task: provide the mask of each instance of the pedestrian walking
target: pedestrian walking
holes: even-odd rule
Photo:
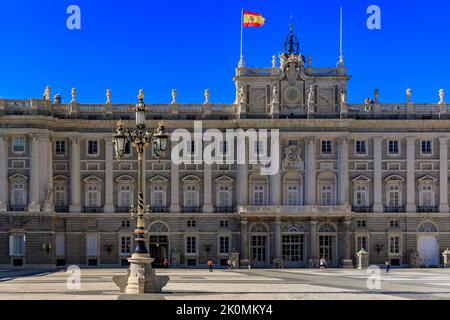
[[[237,265],[236,260],[233,260],[232,263],[232,269],[237,269]]]
[[[209,272],[213,272],[213,262],[210,258],[207,263],[208,264]]]
[[[169,267],[169,260],[166,258],[164,258],[163,264],[165,269],[168,269]]]
[[[325,270],[326,266],[326,261],[324,257],[321,257],[319,263],[320,267],[320,271],[321,269],[322,271]]]
[[[385,270],[387,274],[388,274],[391,268],[391,265],[388,259],[387,261],[386,259],[385,264]]]
[[[228,258],[227,263],[228,269],[232,269],[231,260],[229,259]]]

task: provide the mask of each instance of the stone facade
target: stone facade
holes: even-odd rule
[[[429,266],[442,264],[442,251],[450,246],[450,225],[448,175],[450,124],[444,90],[439,91],[440,102],[432,104],[414,104],[409,89],[406,103],[386,104],[379,102],[379,91],[364,104],[351,104],[346,102],[348,75],[343,62],[336,68],[316,68],[298,52],[286,52],[269,68],[247,68],[243,63],[235,70],[236,100],[234,104],[212,104],[210,91],[205,91],[205,104],[178,104],[175,89],[168,105],[147,104],[147,127],[154,128],[162,118],[169,133],[178,128],[193,130],[193,120],[203,120],[203,129],[280,129],[280,172],[272,176],[261,176],[257,165],[174,165],[169,152],[162,160],[154,160],[150,147],[146,151],[146,199],[153,211],[147,221],[150,252],[157,262],[167,256],[174,267],[204,267],[208,259],[213,258],[217,264],[225,264],[231,253],[238,255],[241,266],[270,267],[281,264],[285,267],[312,267],[323,255],[331,266],[356,266],[357,252],[364,248],[371,264],[382,264],[388,258],[393,265]],[[114,160],[112,138],[117,119],[124,119],[126,127],[133,127],[134,106],[113,104],[108,90],[106,103],[97,105],[78,103],[73,89],[71,104],[62,104],[60,95],[50,102],[51,88],[47,88],[43,99],[17,100],[0,99],[0,266],[37,267],[73,265],[121,265],[129,257],[133,247],[134,220],[130,218],[129,206],[136,203],[137,157],[133,149],[121,162]]]

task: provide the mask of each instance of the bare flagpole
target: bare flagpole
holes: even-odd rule
[[[343,46],[343,9],[344,8],[340,7],[340,52],[339,65],[342,66],[344,65]]]

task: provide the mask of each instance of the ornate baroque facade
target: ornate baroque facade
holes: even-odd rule
[[[146,155],[146,199],[154,211],[147,220],[149,252],[158,260],[168,256],[173,266],[205,266],[208,257],[223,265],[231,252],[238,253],[241,264],[256,267],[270,267],[282,260],[285,267],[309,267],[323,255],[331,266],[355,266],[357,252],[363,247],[368,253],[370,264],[380,264],[389,258],[393,265],[428,266],[441,264],[441,252],[450,246],[450,225],[448,175],[450,124],[448,113],[450,108],[441,89],[439,103],[413,104],[412,92],[408,89],[405,103],[386,104],[379,101],[379,92],[362,104],[350,104],[346,99],[348,75],[342,59],[336,68],[317,68],[296,49],[295,40],[292,33],[287,40],[285,54],[273,58],[271,68],[247,68],[243,60],[235,71],[236,101],[232,104],[215,104],[210,102],[210,91],[205,91],[205,104],[181,104],[176,101],[176,89],[172,93],[172,104],[147,104],[147,127],[155,127],[162,118],[169,133],[176,128],[193,129],[193,120],[203,120],[203,129],[280,129],[280,172],[272,176],[261,176],[257,165],[175,165],[168,154],[160,161],[154,160],[150,149]],[[0,265],[14,266],[123,265],[133,249],[132,231],[135,223],[128,212],[136,197],[137,157],[132,149],[122,162],[114,161],[112,137],[117,119],[124,119],[127,126],[133,126],[134,106],[113,104],[109,89],[106,104],[80,104],[73,89],[71,103],[64,103],[58,94],[51,102],[51,89],[47,87],[43,99],[17,100],[0,99]]]

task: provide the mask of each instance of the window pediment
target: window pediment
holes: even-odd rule
[[[418,182],[421,183],[433,183],[437,182],[437,179],[429,175],[426,175],[418,179]]]
[[[53,180],[56,182],[68,182],[69,180],[66,176],[60,175],[56,175],[58,176],[54,176]]]
[[[226,175],[222,175],[214,180],[217,184],[223,184],[228,185],[233,183],[234,181],[234,179]]]
[[[94,175],[90,175],[92,176],[89,176],[83,179],[82,181],[86,183],[90,183],[97,184],[102,182],[104,181],[100,178]]]
[[[198,185],[201,181],[202,180],[198,177],[194,175],[187,175],[189,176],[185,176],[181,181],[185,184],[193,184]]]
[[[393,182],[391,183],[400,182],[404,182],[404,178],[398,175],[391,175],[387,177],[383,180],[386,182]]]
[[[16,173],[8,178],[10,179],[8,180],[28,180],[28,177],[20,173]]]
[[[337,180],[334,172],[330,170],[326,170],[319,173],[318,180],[322,180],[335,181]]]
[[[130,183],[135,182],[135,179],[132,177],[128,175],[123,175],[119,177],[116,180],[116,182],[121,183]]]
[[[372,180],[369,178],[363,175],[361,175],[357,177],[352,180],[354,182],[352,183],[359,184],[366,184],[371,182]]]

